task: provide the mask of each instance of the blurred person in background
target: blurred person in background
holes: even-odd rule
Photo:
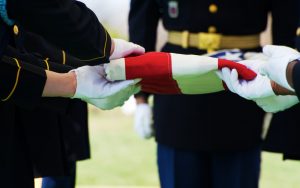
[[[137,106],[135,125],[142,136],[149,138],[155,131],[155,138],[157,142],[157,158],[161,188],[187,187],[240,188],[251,188],[258,187],[259,181],[262,126],[264,113],[255,103],[243,99],[231,93],[220,93],[195,96],[173,95],[154,95],[154,107],[153,111],[154,131],[151,129],[152,111],[147,102],[149,94],[141,93],[136,96]],[[161,51],[185,54],[202,54],[222,49],[238,48],[244,51],[252,51],[257,52],[261,51],[260,40],[260,33],[266,29],[268,14],[272,14],[273,21],[272,30],[274,44],[293,46],[294,31],[296,27],[296,0],[289,0],[284,2],[277,0],[249,0],[241,2],[237,0],[217,1],[192,1],[170,0],[131,0],[129,23],[130,40],[145,47],[147,51],[155,51],[158,21],[162,19],[164,26],[168,33],[168,40]]]
[[[266,139],[264,149],[271,152],[283,153],[283,158],[284,160],[288,159],[293,160],[300,160],[300,152],[299,148],[300,148],[299,136],[300,128],[298,122],[300,121],[300,117],[298,116],[300,109],[300,105],[298,104],[284,111],[273,114],[270,127]],[[294,30],[295,42],[295,46],[298,51],[300,50],[300,16],[299,12],[300,8],[300,1],[297,1],[296,7],[298,8],[297,14],[295,16],[298,20],[297,24],[298,28]],[[289,58],[289,53],[286,53],[286,57]],[[295,70],[297,70],[298,65]],[[294,75],[297,75],[296,72]],[[282,50],[279,51],[283,52]],[[295,76],[294,77],[297,81]]]

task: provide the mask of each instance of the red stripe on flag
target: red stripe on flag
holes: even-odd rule
[[[158,80],[144,79],[141,81],[142,91],[150,93],[159,94],[182,94],[182,93],[178,86],[176,81],[172,80],[166,80],[164,79]]]
[[[182,92],[178,86],[177,82],[173,79],[172,72],[172,66],[171,57],[169,53],[157,52],[151,52],[140,56],[132,57],[125,58],[126,79],[142,78],[141,84],[142,86],[142,90],[146,92],[160,94],[179,94]]]
[[[254,71],[248,68],[244,65],[228,60],[222,59],[218,59],[218,69],[220,70],[225,67],[229,68],[230,69],[236,69],[238,73],[240,78],[242,79],[249,80],[253,80],[257,75]]]
[[[163,79],[172,77],[172,70],[170,69],[169,54],[160,52],[151,52],[140,56],[132,57],[125,58],[126,76],[127,79],[142,78],[158,79],[163,78]]]

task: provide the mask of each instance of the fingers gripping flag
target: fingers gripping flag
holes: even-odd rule
[[[158,94],[201,94],[217,92],[225,89],[221,79],[216,74],[216,72],[224,67],[227,67],[231,69],[237,69],[240,77],[246,80],[251,80],[256,77],[256,73],[244,66],[233,61],[222,59],[214,57],[193,55],[186,55],[171,53],[155,52],[151,52],[140,56],[134,57],[129,57],[111,61],[109,64],[106,64],[106,70],[107,78],[111,80],[123,80],[140,78],[142,79],[141,84],[142,91]]]

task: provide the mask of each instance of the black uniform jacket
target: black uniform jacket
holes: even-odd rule
[[[32,165],[38,174],[44,176],[53,176],[66,175],[68,169],[66,161],[83,159],[89,156],[87,129],[86,105],[81,102],[71,102],[65,99],[41,99],[41,94],[45,83],[46,77],[44,69],[49,69],[58,72],[67,72],[72,69],[87,64],[97,64],[108,62],[111,45],[110,36],[98,21],[94,13],[83,4],[79,2],[71,0],[56,1],[50,0],[29,0],[25,1],[17,0],[10,0],[7,6],[10,18],[15,20],[19,27],[8,27],[1,24],[5,30],[1,30],[1,41],[8,41],[11,47],[5,50],[0,67],[2,89],[0,93],[2,100],[7,99],[0,104],[0,111],[2,115],[0,144],[1,150],[0,178],[4,185],[7,181],[10,186],[14,183],[22,182],[22,178],[32,180]],[[27,111],[23,108],[32,109],[34,107],[35,111]],[[43,39],[33,35],[42,35]],[[79,58],[73,58],[69,53]],[[20,181],[13,181],[19,177]],[[27,187],[20,183],[23,187]]]
[[[299,115],[300,108],[299,104],[295,106],[282,112],[276,113],[273,118],[272,122],[266,142],[269,151],[275,152],[279,152],[284,154],[284,159],[289,159],[300,160],[300,140],[299,135],[300,129],[299,125],[300,119]],[[300,65],[299,63],[295,65],[293,72],[293,81],[297,96],[299,99],[300,89]],[[299,14],[300,6],[300,2],[298,2],[298,21],[299,19],[297,33],[295,29],[296,37],[296,47],[299,52],[300,50],[300,38],[299,34],[300,22],[300,12]]]
[[[299,65],[297,65],[294,70],[293,73],[293,81],[294,85],[298,98],[300,98],[300,74]],[[298,4],[299,9],[298,7],[298,11],[299,15],[298,18],[299,18],[297,31],[296,34],[297,34],[296,39],[296,47],[299,52],[300,52],[300,1]]]
[[[293,82],[296,93],[299,99],[300,99],[300,67],[299,63],[294,67],[293,74]],[[300,10],[299,12],[300,8],[300,0],[298,3],[298,27],[296,33],[297,37],[296,35],[296,47],[299,52],[300,52]]]
[[[265,143],[265,150],[273,152],[283,153],[283,159],[289,159],[300,160],[300,139],[299,135],[300,129],[299,125],[300,119],[299,115],[300,109],[300,105],[298,104],[291,108],[284,111],[274,114],[271,123],[269,130]],[[294,68],[293,73],[293,80],[296,93],[299,97],[300,66],[298,63]],[[294,34],[297,34],[296,39],[296,47],[299,52],[300,50],[300,38],[299,34],[300,22],[300,1],[298,1],[298,5],[296,7],[298,8],[296,17],[298,20],[298,24],[297,33],[295,28]]]
[[[293,70],[293,81],[296,93],[299,99],[300,99],[300,63],[296,64]]]
[[[131,7],[129,19],[130,40],[143,46],[149,51],[155,50],[156,40],[156,33],[158,20],[162,19],[164,28],[169,31],[189,31],[190,33],[207,32],[213,32],[225,35],[233,35],[237,36],[259,34],[266,29],[268,13],[272,13],[273,21],[272,29],[273,33],[273,43],[291,46],[293,45],[294,32],[296,27],[296,0],[288,0],[283,2],[279,0],[225,0],[221,1],[217,0],[131,0]],[[190,149],[209,151],[215,151],[245,149],[256,146],[261,142],[261,131],[264,112],[257,107],[255,103],[248,101],[228,92],[222,92],[213,94],[187,96],[169,95],[171,96],[155,95],[154,100],[154,125],[156,132],[156,139],[158,143],[177,148]],[[178,45],[173,45],[167,42],[162,49],[162,51],[186,54],[202,54],[207,52],[194,48],[183,48]],[[259,45],[254,49],[242,49],[247,50],[256,51],[261,50]]]
[[[72,0],[55,1],[49,0],[45,0],[41,1],[37,0],[7,0],[7,10],[10,18],[14,20],[23,28],[28,32],[34,33],[36,36],[40,35],[43,39],[42,44],[30,44],[27,39],[26,45],[27,51],[39,51],[41,58],[50,56],[62,64],[66,63],[63,59],[63,52],[70,54],[80,60],[82,65],[87,64],[94,65],[110,61],[109,60],[111,45],[111,38],[103,26],[99,22],[95,14],[82,3]],[[38,76],[44,79],[35,79],[38,87],[35,87],[30,90],[26,89],[26,92],[20,89],[23,84],[29,82],[33,83],[32,79],[18,79],[19,83],[14,92],[8,99],[26,108],[30,108],[34,103],[29,100],[39,100],[44,86],[45,78],[43,68],[38,71],[26,66],[20,70],[20,75],[33,76]],[[12,42],[16,48],[25,48],[25,46],[21,32],[14,33],[16,30],[12,27],[8,27],[1,20],[1,30],[0,34],[1,46],[0,51],[2,55],[7,43]],[[9,75],[4,82],[5,89],[1,90],[0,95],[3,99],[7,98],[12,88],[15,82],[16,71],[18,67],[17,63],[10,63],[11,69],[3,68],[3,73],[0,75]],[[53,54],[52,47],[59,48],[58,54]],[[25,102],[21,94],[35,97],[28,98]],[[36,45],[40,45],[42,49],[34,49]],[[20,103],[17,98],[21,98]],[[41,42],[40,38],[36,41]],[[52,43],[51,47],[47,46]]]

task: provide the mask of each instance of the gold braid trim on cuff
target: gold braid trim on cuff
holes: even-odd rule
[[[87,62],[96,60],[100,59],[105,58],[106,54],[107,43],[108,39],[108,34],[106,30],[105,31],[105,35],[106,33],[105,37],[105,41],[104,45],[103,56],[99,57],[97,57],[89,59],[83,60],[85,59],[78,59],[83,62]]]
[[[46,65],[47,70],[50,70],[49,63],[48,62],[49,58],[46,58],[44,61],[44,62]]]
[[[16,77],[15,83],[11,91],[8,96],[4,99],[1,100],[4,102],[10,99],[13,94],[14,93],[16,88],[19,81],[19,77],[21,69],[21,67],[18,60],[15,58],[14,59],[18,67],[18,69]]]
[[[66,63],[66,54],[64,50],[62,50],[62,64],[65,65]]]

